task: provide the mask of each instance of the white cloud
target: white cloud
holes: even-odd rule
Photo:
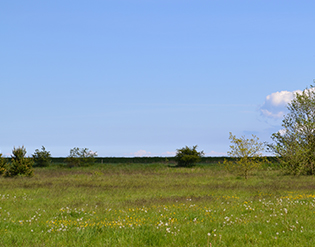
[[[291,99],[294,99],[296,93],[300,93],[303,91],[297,90],[292,92],[286,91],[282,91],[274,93],[271,94],[266,97],[266,101],[269,101],[271,105],[276,106],[285,106],[293,100]]]
[[[280,118],[284,116],[285,114],[285,112],[284,111],[280,111],[276,112],[276,111],[273,112],[266,109],[261,109],[262,114],[265,116],[273,118]]]
[[[176,152],[174,151],[167,151],[167,152],[160,154],[163,156],[175,156],[176,154]]]
[[[227,154],[223,152],[210,151],[210,152],[205,153],[205,156],[226,156]]]
[[[174,151],[168,151],[161,153],[154,153],[144,150],[138,150],[137,152],[131,153],[130,154],[131,156],[138,157],[155,157],[162,156],[160,157],[169,156],[175,156],[176,154],[176,152]]]
[[[136,157],[146,157],[151,156],[151,152],[149,152],[145,150],[138,150],[137,152],[133,153],[130,154],[133,155]]]
[[[285,115],[287,105],[294,99],[296,94],[298,93],[302,93],[302,91],[301,90],[297,90],[292,92],[288,91],[284,91],[276,92],[271,94],[266,97],[265,101],[260,109],[261,112],[264,116],[272,118],[280,118],[284,116],[282,115]]]

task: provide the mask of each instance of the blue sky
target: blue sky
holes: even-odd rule
[[[13,147],[24,145],[30,155],[43,145],[54,157],[67,156],[72,147],[85,147],[98,152],[99,156],[164,156],[173,155],[179,147],[196,145],[208,155],[226,155],[229,148],[229,131],[238,136],[255,134],[263,141],[271,142],[270,135],[281,129],[281,121],[287,104],[292,98],[295,91],[304,89],[312,83],[315,76],[315,62],[314,1],[202,1],[104,0],[84,1],[80,0],[30,1],[0,1],[0,24],[1,28],[0,51],[1,114],[0,151],[9,157]]]

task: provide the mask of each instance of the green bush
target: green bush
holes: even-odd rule
[[[261,167],[263,163],[268,163],[267,157],[263,157],[262,153],[264,150],[264,143],[259,142],[259,138],[254,135],[253,134],[251,139],[247,139],[243,136],[238,138],[230,132],[230,138],[232,145],[230,145],[230,151],[227,152],[230,157],[234,158],[233,160],[229,160],[225,159],[223,163],[228,171],[233,173],[242,175],[246,180],[250,173],[250,172]]]
[[[177,166],[180,167],[190,167],[195,165],[195,163],[199,162],[202,156],[204,156],[204,152],[203,151],[199,152],[195,149],[197,149],[197,145],[196,145],[191,148],[190,148],[187,146],[183,147],[185,148],[177,149],[175,160],[177,162]]]
[[[43,145],[41,151],[37,149],[36,149],[34,154],[32,155],[35,163],[34,166],[39,167],[46,167],[50,165],[51,161],[51,155],[49,151],[46,151],[44,146]]]
[[[1,156],[3,155],[0,153],[0,175],[4,174],[7,168],[7,162],[5,158]]]
[[[71,168],[71,167],[88,166],[94,163],[95,162],[95,158],[97,155],[97,153],[92,151],[87,148],[80,148],[76,147],[70,150],[70,154],[65,160],[65,161],[67,164],[67,166]]]
[[[23,176],[31,176],[33,175],[33,171],[32,167],[34,163],[33,159],[31,158],[25,157],[26,153],[27,153],[26,150],[23,145],[22,147],[14,148],[12,152],[14,154],[10,157],[12,157],[11,162],[6,170],[4,174],[5,177],[12,177],[20,175]]]

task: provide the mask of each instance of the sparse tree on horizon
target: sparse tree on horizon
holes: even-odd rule
[[[225,159],[223,163],[228,171],[235,173],[239,173],[243,175],[245,179],[248,179],[250,172],[260,167],[262,163],[267,162],[266,158],[261,155],[264,150],[264,143],[259,142],[259,138],[254,135],[253,134],[251,139],[246,139],[245,136],[238,138],[230,132],[230,138],[232,145],[230,145],[230,151],[227,152],[228,155],[234,159],[230,160]]]

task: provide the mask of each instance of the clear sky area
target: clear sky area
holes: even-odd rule
[[[66,157],[72,147],[88,148],[102,156],[130,157],[137,156],[173,156],[178,148],[195,145],[208,156],[225,156],[230,147],[229,131],[238,137],[243,136],[250,138],[253,133],[262,141],[271,142],[271,134],[280,130],[287,103],[294,97],[294,92],[310,86],[315,78],[315,1],[266,0],[248,1],[232,0],[228,1],[220,0],[190,1],[180,0],[102,0],[7,1],[1,0],[0,5],[0,65],[1,105],[0,152],[9,157],[13,148],[24,145],[29,155],[43,146],[55,157]]]

